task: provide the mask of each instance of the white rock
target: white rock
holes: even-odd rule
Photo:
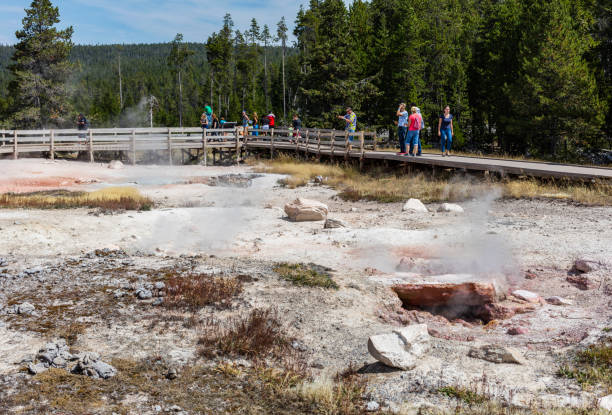
[[[379,410],[380,406],[376,401],[369,401],[366,406],[366,411],[369,412],[374,412]]]
[[[285,204],[284,210],[290,219],[297,222],[306,221],[314,221],[325,220],[329,211],[328,206],[318,201],[300,198],[299,198],[293,202]]]
[[[496,363],[523,364],[523,360],[518,351],[513,349],[497,345],[485,345],[478,347],[474,347],[468,352],[468,356]]]
[[[603,397],[598,400],[598,403],[599,407],[603,409],[608,411],[612,411],[612,395],[608,395],[604,397]]]
[[[16,310],[17,314],[21,314],[26,315],[32,314],[35,310],[35,307],[31,304],[27,302],[21,303],[23,304],[18,305]]]
[[[118,160],[113,160],[108,164],[108,168],[111,169],[122,169],[124,166],[122,162]]]
[[[417,324],[395,330],[391,333],[371,336],[368,341],[368,350],[375,359],[388,366],[406,370],[413,369],[422,355],[428,351],[430,346],[430,338],[426,324]]]
[[[443,203],[438,209],[438,212],[448,212],[463,213],[464,209],[460,206],[456,204],[447,203]]]
[[[412,198],[407,201],[404,205],[402,209],[404,211],[422,212],[424,213],[428,212],[428,210],[424,204],[418,199],[414,199]]]
[[[516,290],[512,292],[512,295],[516,297],[525,301],[535,303],[539,302],[540,298],[541,297],[537,294],[526,290]]]
[[[550,304],[559,306],[566,305],[573,305],[573,303],[571,300],[565,299],[561,297],[555,296],[553,296],[545,299]]]
[[[327,218],[324,225],[324,229],[328,229],[343,228],[347,227],[346,223],[338,219]]]

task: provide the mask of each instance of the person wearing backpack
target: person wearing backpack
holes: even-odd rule
[[[345,130],[350,133],[354,133],[356,131],[357,123],[357,115],[353,112],[351,107],[346,107],[346,115],[342,116],[338,114],[337,118],[346,122]],[[349,140],[352,144],[354,136],[351,135],[349,135]]]

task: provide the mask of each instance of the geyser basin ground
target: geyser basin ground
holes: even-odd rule
[[[565,280],[575,258],[586,256],[609,266],[612,222],[612,208],[584,207],[559,202],[486,200],[461,203],[466,214],[438,213],[432,204],[429,213],[402,212],[402,203],[342,202],[331,188],[313,185],[293,190],[277,186],[278,175],[253,178],[250,187],[209,186],[192,178],[251,173],[249,167],[140,166],[111,170],[100,164],[35,160],[2,161],[1,191],[29,191],[60,188],[84,190],[129,183],[156,202],[151,212],[101,212],[91,209],[59,210],[0,210],[0,255],[8,264],[0,269],[0,309],[20,301],[34,304],[39,315],[0,314],[0,376],[2,393],[18,393],[28,379],[18,363],[75,322],[79,324],[74,347],[84,351],[97,350],[105,360],[162,357],[178,367],[203,363],[197,356],[197,343],[202,321],[211,316],[221,319],[260,307],[277,307],[287,334],[297,340],[297,348],[314,372],[342,370],[351,365],[364,369],[372,399],[393,409],[406,402],[453,406],[453,401],[435,392],[442,386],[482,384],[483,373],[493,396],[521,405],[533,401],[548,405],[589,403],[600,391],[581,391],[574,381],[556,376],[562,357],[589,335],[611,326],[609,301],[612,292],[609,269],[591,273],[597,287],[585,292]],[[437,275],[503,275],[503,293],[518,289],[533,291],[542,297],[559,296],[573,301],[573,305],[527,304],[511,297],[507,299],[524,312],[486,326],[476,322],[454,321],[420,310],[406,310],[389,286],[408,281],[435,282]],[[138,300],[134,294],[138,285],[156,282],[172,269],[244,278],[244,289],[228,308],[205,307],[194,315],[152,306],[154,299]],[[367,352],[367,337],[415,322],[428,324],[435,346],[413,371],[383,373]],[[272,269],[277,262],[310,262],[334,269],[332,276],[339,290],[297,287],[279,278]],[[331,217],[344,221],[349,227],[324,231],[322,222],[295,223],[285,220],[283,205],[299,196],[327,203]],[[470,349],[480,343],[513,346],[525,357],[525,365],[496,364],[467,356]],[[140,398],[124,397],[138,413],[148,413],[157,402],[145,393]],[[118,257],[99,256],[92,252],[106,248],[126,252]],[[410,258],[410,269],[399,272],[396,268],[402,257]],[[527,334],[512,336],[506,333],[515,326],[527,329]]]

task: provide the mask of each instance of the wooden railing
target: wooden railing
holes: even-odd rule
[[[376,150],[375,133],[365,132],[350,133],[342,131],[323,129],[305,129],[298,132],[288,129],[256,130],[250,127],[246,131],[242,128],[205,130],[195,127],[185,128],[117,128],[78,130],[74,129],[42,130],[0,130],[0,154],[12,154],[15,160],[22,153],[48,153],[50,158],[54,160],[56,152],[88,152],[90,162],[94,160],[94,152],[107,151],[125,151],[134,164],[136,159],[136,152],[149,151],[165,151],[169,153],[168,160],[172,164],[172,150],[202,150],[206,155],[209,149],[217,149],[225,151],[235,150],[237,157],[244,146],[255,147],[259,144],[270,147],[272,154],[276,148],[295,148],[296,151],[312,149],[313,146],[331,148],[336,155],[357,151],[364,152],[368,149]]]

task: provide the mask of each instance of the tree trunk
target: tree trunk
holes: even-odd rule
[[[286,120],[286,103],[285,82],[285,51],[286,45],[285,40],[283,40],[282,45],[282,73],[283,95],[283,120]]]
[[[265,102],[265,106],[267,112],[269,108],[268,91],[268,82],[267,61],[267,39],[266,42],[264,46],[264,84]]]
[[[120,54],[118,57],[118,63],[119,83],[119,90],[120,104],[120,108],[123,109],[123,103],[122,84],[122,78],[121,63]]]
[[[179,69],[178,73],[179,89],[179,125],[182,129],[183,125],[182,119],[183,113],[183,105],[182,84],[182,79],[181,72]]]

